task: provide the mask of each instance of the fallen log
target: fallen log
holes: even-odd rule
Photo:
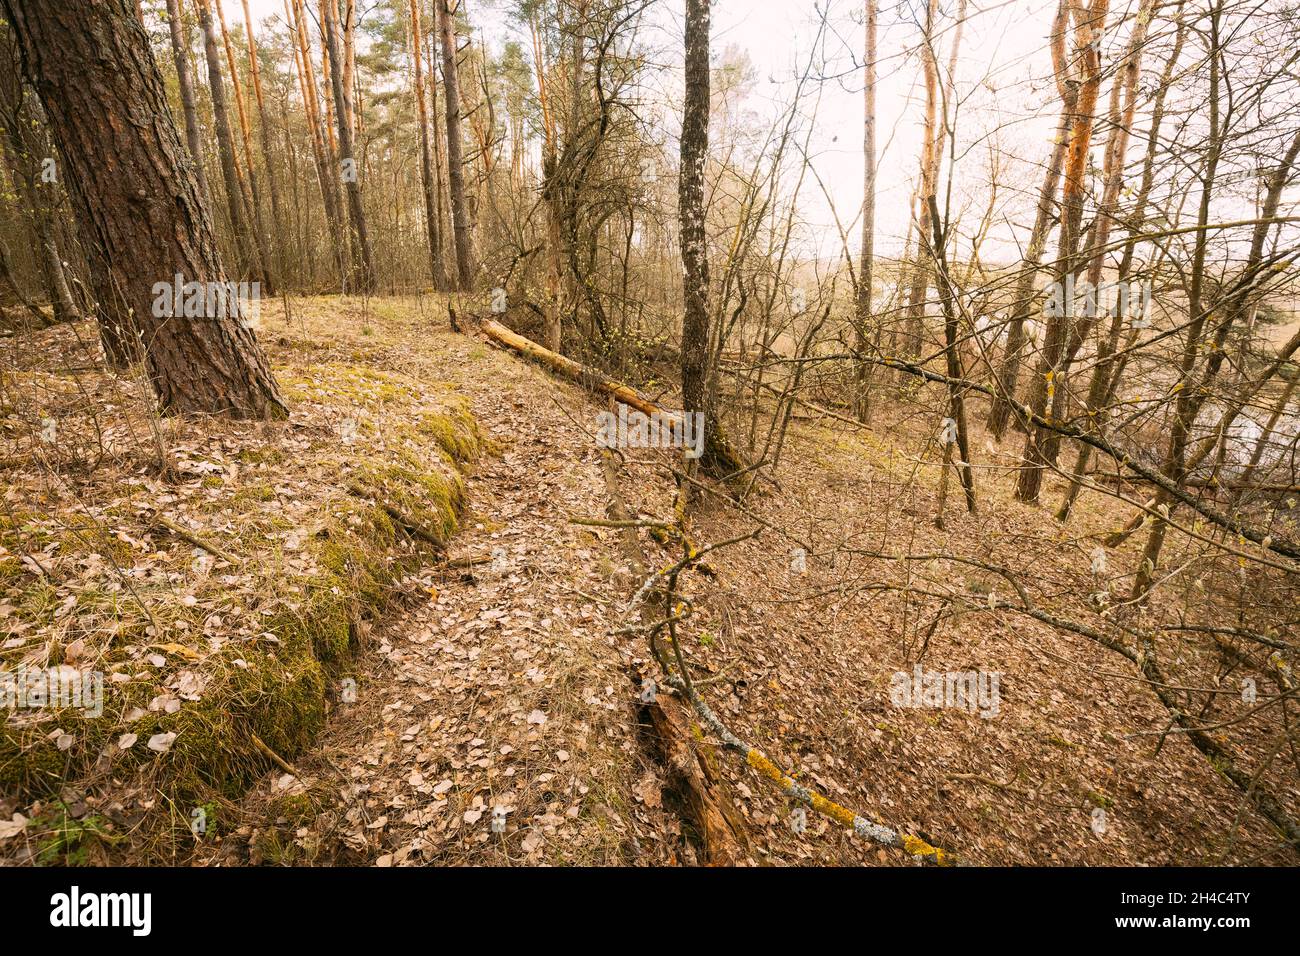
[[[655,755],[668,773],[667,788],[674,798],[671,806],[694,831],[701,848],[701,856],[707,865],[738,865],[748,858],[749,840],[744,823],[716,766],[716,754],[703,740],[684,708],[669,695],[656,695],[655,699],[642,705],[642,714],[653,730]],[[622,496],[616,459],[606,450],[602,455],[602,465],[608,498],[607,511],[611,524],[619,527],[621,546],[637,578],[644,578],[647,572],[646,558],[638,540],[634,522]]]
[[[725,793],[712,749],[694,739],[699,732],[680,704],[671,696],[659,694],[654,703],[643,705],[655,735],[661,762],[669,772],[667,789],[682,803],[682,815],[697,829],[705,863],[711,866],[732,866],[744,863],[748,856],[748,840],[742,819]]]
[[[647,415],[657,415],[669,421],[681,422],[682,412],[665,410],[642,396],[630,386],[613,380],[599,372],[560,354],[551,351],[495,321],[487,318],[480,320],[480,328],[491,340],[533,360],[567,378],[611,398]],[[706,435],[704,455],[700,462],[706,472],[717,478],[726,479],[747,470],[747,466],[732,449],[721,432],[716,416],[710,416],[710,433]]]
[[[491,319],[484,319],[479,327],[491,339],[557,372],[565,377],[605,394],[626,405],[648,415],[655,414],[679,417],[679,413],[667,412],[642,396],[629,386],[615,381],[573,360],[545,348]]]

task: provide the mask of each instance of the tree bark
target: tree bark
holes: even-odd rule
[[[461,126],[461,100],[456,53],[455,27],[448,0],[434,0],[441,48],[446,128],[449,191],[459,288],[464,291],[470,288],[474,279],[475,259],[472,234],[466,204],[463,163],[463,142]]]
[[[281,417],[286,411],[266,361],[251,330],[226,313],[192,318],[156,314],[156,283],[172,283],[178,273],[184,281],[223,282],[227,280],[204,202],[184,153],[148,39],[127,0],[0,0],[0,5],[19,37],[24,73],[43,101],[53,137],[67,166],[71,197],[90,253],[93,279],[108,321],[138,332],[147,349],[147,369],[164,413],[205,413],[247,418]]]
[[[874,240],[876,187],[876,144],[875,140],[877,63],[877,0],[865,0],[864,43],[864,188],[859,278],[856,315],[855,346],[859,353],[866,351],[873,321]],[[855,378],[855,404],[858,421],[866,422],[869,412],[870,364],[859,360]]]
[[[710,336],[708,308],[709,274],[703,193],[709,134],[710,88],[710,0],[686,0],[685,43],[685,98],[680,143],[679,210],[680,247],[683,266],[682,385],[683,408],[687,414],[704,413],[706,446],[713,438],[717,426],[708,399]]]
[[[1105,28],[1109,0],[1094,0],[1084,9],[1081,0],[1069,0],[1075,24],[1075,53],[1080,66],[1074,101],[1070,103],[1071,123],[1065,163],[1061,213],[1058,278],[1062,307],[1057,315],[1047,317],[1043,349],[1029,395],[1029,407],[1040,416],[1056,411],[1064,393],[1060,379],[1064,366],[1066,346],[1071,334],[1074,315],[1070,281],[1076,270],[1076,257],[1086,184],[1086,167],[1101,79],[1100,40]],[[1055,464],[1059,447],[1059,435],[1036,426],[1027,434],[1016,494],[1020,501],[1036,503],[1039,499],[1044,468]]]
[[[216,8],[221,35],[231,82],[232,93],[240,126],[242,151],[234,157],[237,165],[241,154],[244,161],[240,182],[257,260],[258,275],[266,293],[274,295],[274,281],[272,277],[271,262],[261,205],[261,199],[255,167],[252,159],[251,132],[238,70],[221,0],[212,0]]]
[[[1102,278],[1105,251],[1111,227],[1119,215],[1119,201],[1130,131],[1135,113],[1142,50],[1156,0],[1142,0],[1121,68],[1113,80],[1109,108],[1110,133],[1105,153],[1103,175],[1105,185],[1088,246],[1090,259],[1088,280],[1095,289]],[[1107,373],[1110,358],[1117,346],[1124,320],[1124,311],[1118,304],[1107,335],[1099,338],[1096,363],[1090,382],[1086,405],[1090,427],[1095,427],[1106,403],[1109,379]],[[1081,486],[1080,478],[1088,469],[1091,446],[1081,445],[1072,478],[1056,514],[1057,520],[1066,521]],[[1085,333],[1077,332],[1067,354],[1067,364],[1082,344]],[[1120,273],[1119,282],[1125,282],[1126,274]]]
[[[923,348],[925,307],[930,271],[930,262],[922,253],[929,240],[931,230],[929,198],[936,190],[938,152],[937,154],[938,67],[934,49],[934,27],[938,12],[938,0],[927,0],[922,47],[922,61],[926,96],[918,194],[919,205],[917,227],[920,238],[916,246],[917,254],[911,274],[904,320],[907,354],[913,358],[920,357]]]
[[[196,180],[206,202],[211,202],[211,195],[203,165],[202,140],[198,121],[194,89],[191,77],[188,44],[183,30],[181,4],[180,0],[166,0],[173,58],[176,68],[184,118],[187,145]]]
[[[325,11],[325,35],[339,136],[340,167],[346,174],[344,178],[352,240],[353,266],[358,288],[365,293],[374,293],[376,286],[376,277],[359,181],[360,177],[354,151],[352,117],[352,91],[345,83],[346,71],[339,30],[336,0],[322,0]]]
[[[213,109],[213,118],[226,195],[227,207],[233,234],[237,268],[241,275],[255,274],[256,260],[243,197],[243,189],[235,159],[233,139],[225,96],[225,89],[209,0],[197,0]]]
[[[294,0],[290,11],[289,0],[285,0],[287,14],[292,14],[295,56],[301,94],[303,98],[312,137],[313,152],[326,220],[326,229],[340,284],[345,285],[347,280],[348,262],[342,226],[341,199],[338,189],[337,170],[334,165],[324,122],[320,114],[318,93],[306,29],[306,15],[302,0]]]
[[[281,204],[270,147],[270,128],[266,112],[253,20],[247,0],[242,0],[250,64],[250,71],[259,117],[259,139],[272,207],[272,217],[275,224],[274,234],[277,259],[277,276],[281,275],[287,267],[284,234],[284,224],[281,212]]]
[[[419,141],[421,157],[421,178],[426,217],[426,227],[431,269],[431,280],[436,291],[443,291],[448,283],[442,261],[438,212],[436,198],[437,181],[434,176],[429,138],[429,116],[426,104],[421,25],[419,13],[419,0],[410,0],[410,13],[412,29],[412,46],[415,74],[415,86],[419,124]]]
[[[998,375],[998,386],[987,424],[997,440],[1001,439],[1009,422],[1012,405],[1016,398],[1020,369],[1028,339],[1024,325],[1030,320],[1035,299],[1034,283],[1053,222],[1053,213],[1068,141],[1074,95],[1066,85],[1067,68],[1065,52],[1065,38],[1069,22],[1068,0],[1059,0],[1050,42],[1055,77],[1063,99],[1061,117],[1039,195],[1035,221],[1031,231],[1011,306],[1011,317]]]
[[[4,130],[12,181],[36,246],[36,256],[55,323],[79,318],[79,310],[73,300],[65,272],[56,227],[61,192],[58,182],[41,182],[41,160],[52,157],[54,151],[46,133],[44,117],[35,96],[30,94],[20,79],[17,50],[13,45],[12,32],[5,28],[0,34],[4,41],[0,67],[0,122]]]

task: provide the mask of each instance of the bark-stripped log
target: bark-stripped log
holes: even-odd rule
[[[494,341],[538,362],[565,377],[603,393],[645,414],[677,415],[677,412],[667,412],[641,396],[631,387],[607,378],[600,373],[560,354],[550,351],[527,338],[517,334],[494,320],[484,319],[480,326],[483,332]]]

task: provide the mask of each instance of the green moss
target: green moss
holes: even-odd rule
[[[446,413],[427,413],[421,417],[416,429],[421,433],[433,437],[454,462],[467,463],[475,460],[482,445],[482,438],[476,421],[463,403],[458,403]]]
[[[244,464],[263,464],[268,465],[281,463],[284,457],[283,452],[275,446],[267,446],[242,449],[236,456],[236,460]]]
[[[232,503],[238,505],[274,500],[277,496],[271,485],[264,481],[255,481],[243,486],[236,490],[231,499]]]
[[[85,866],[94,862],[93,855],[99,844],[117,842],[120,838],[112,835],[101,817],[92,814],[77,818],[69,814],[67,806],[60,802],[48,811],[30,821],[28,829],[37,846],[35,862],[39,865]]]
[[[389,463],[365,466],[359,470],[357,483],[366,493],[375,497],[377,505],[396,521],[418,537],[444,547],[457,530],[459,514],[464,504],[464,482],[458,472],[443,473],[418,470],[417,464],[409,461],[403,464]]]
[[[61,781],[67,764],[65,757],[45,736],[31,727],[19,727],[3,724],[0,728],[0,792],[6,794],[53,793]]]
[[[1088,791],[1085,796],[1095,807],[1107,809],[1113,807],[1113,800],[1105,794],[1099,791]]]
[[[206,683],[199,700],[185,701],[176,713],[150,712],[126,725],[121,717],[134,707],[146,707],[158,688],[153,680],[106,683],[103,716],[54,714],[37,724],[0,723],[0,794],[21,799],[53,794],[94,767],[126,780],[131,774],[159,796],[158,807],[172,809],[149,824],[173,835],[170,846],[192,845],[190,811],[236,798],[276,764],[267,751],[291,762],[302,754],[326,724],[327,689],[353,668],[358,621],[383,612],[403,575],[428,562],[430,549],[444,547],[457,529],[466,498],[461,467],[481,454],[479,427],[458,395],[433,412],[424,405],[428,389],[415,390],[407,378],[355,367],[325,365],[299,380],[303,390],[322,402],[418,400],[399,445],[364,450],[351,480],[321,502],[314,532],[303,542],[302,562],[287,563],[276,542],[291,520],[264,508],[277,495],[268,481],[249,481],[221,503],[240,529],[239,552],[272,590],[256,599],[273,611],[264,618],[265,637],[229,643],[196,666]],[[102,659],[103,669],[135,673],[139,662],[126,659],[124,647],[159,641],[143,634],[151,619],[138,606],[145,602],[164,635],[200,634],[211,605],[189,609],[178,599],[186,592],[174,578],[161,578],[140,585],[139,596],[88,586],[77,590],[77,627],[99,627],[112,620],[118,637]],[[26,576],[16,558],[0,561],[0,581],[27,582],[13,603],[22,621],[49,622],[64,600],[47,582]],[[129,563],[131,547],[106,532],[88,528],[72,545],[97,547]],[[50,859],[72,860],[88,839],[69,824],[50,843]],[[279,450],[261,447],[240,453],[242,463],[272,466],[283,460]],[[295,860],[302,849],[275,836],[265,855],[272,862]],[[316,812],[309,798],[280,811],[291,822],[301,822]],[[34,544],[29,518],[7,519],[4,530]],[[61,752],[48,736],[59,725],[75,736],[73,746]],[[164,753],[148,749],[149,738],[165,732],[177,735]],[[138,735],[134,746],[120,751],[116,741],[127,732]],[[286,575],[289,566],[315,570]]]
[[[286,825],[296,828],[301,827],[312,821],[317,816],[317,808],[315,802],[310,793],[305,792],[283,795],[273,802],[270,817],[277,821],[283,820]]]

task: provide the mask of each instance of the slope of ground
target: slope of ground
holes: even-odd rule
[[[1042,607],[1095,623],[1095,594],[1122,595],[1140,541],[1110,554],[1110,570],[1092,571],[1093,535],[1121,523],[1126,509],[1091,493],[1068,528],[1009,498],[1015,441],[980,451],[980,514],[967,516],[952,493],[943,532],[933,524],[938,480],[933,424],[904,404],[860,432],[836,422],[796,421],[775,485],[761,485],[740,511],[707,499],[694,516],[691,534],[703,545],[766,526],[759,537],[709,555],[713,575],[682,578],[694,609],[680,630],[701,693],[722,720],[797,778],[864,816],[913,832],[975,864],[1290,863],[1274,831],[1180,734],[1161,736],[1169,717],[1125,660],[1087,640],[986,603],[989,591],[1010,597],[1002,580],[951,555],[1012,569]],[[330,411],[364,435],[402,428],[412,401],[449,391],[463,398],[486,447],[466,479],[466,512],[446,557],[429,552],[393,586],[404,599],[385,617],[361,622],[353,669],[336,675],[329,718],[314,746],[277,763],[268,758],[247,797],[211,806],[210,826],[178,849],[178,857],[210,864],[654,864],[699,862],[700,848],[646,727],[640,680],[654,673],[644,635],[627,631],[629,603],[637,587],[616,529],[575,524],[570,519],[604,518],[610,499],[594,434],[604,402],[471,335],[451,332],[441,300],[312,300],[267,309],[261,334],[275,360],[333,369],[341,362],[390,384],[377,399]],[[911,865],[898,851],[869,846],[816,815],[795,833],[790,798],[726,753],[714,760],[749,834],[749,863]],[[919,664],[926,670],[999,672],[1001,697],[996,716],[892,705],[889,682]],[[622,455],[622,497],[633,511],[665,520],[673,514],[672,454],[635,448]],[[1292,813],[1300,802],[1296,779],[1264,750],[1265,734],[1234,726],[1221,732]],[[1161,647],[1188,683],[1224,679],[1223,717],[1233,716],[1239,671],[1226,674],[1201,641]],[[639,532],[652,565],[670,564],[679,554]],[[1230,585],[1205,573],[1203,605],[1223,601]],[[294,384],[295,417],[315,399]]]
[[[982,452],[981,514],[967,517],[950,502],[945,532],[933,527],[937,479],[933,447],[924,458],[904,450],[924,446],[926,428],[904,407],[894,421],[857,434],[808,422],[797,424],[776,486],[747,502],[772,528],[709,559],[717,576],[685,579],[696,609],[682,631],[703,695],[724,721],[804,782],[864,815],[918,834],[974,863],[1080,864],[1289,862],[1276,834],[1178,733],[1160,739],[1169,717],[1124,660],[1089,641],[1006,611],[971,611],[1002,583],[977,569],[940,558],[905,564],[872,556],[903,553],[966,556],[1013,569],[1044,607],[1083,618],[1099,590],[1122,595],[1138,542],[1111,555],[1112,569],[1093,574],[1091,535],[1120,524],[1125,511],[1103,495],[1089,495],[1074,526],[1063,531],[1045,512],[1012,502],[1007,472],[1016,441]],[[379,651],[361,677],[356,703],[336,713],[318,756],[263,781],[231,838],[204,848],[206,861],[371,862],[382,865],[696,862],[696,835],[671,811],[676,796],[648,738],[637,682],[652,671],[644,636],[621,634],[635,587],[614,529],[575,526],[570,517],[603,518],[608,499],[593,435],[602,401],[476,339],[440,333],[388,356],[410,375],[455,377],[498,453],[468,480],[473,516],[425,605],[375,631]],[[801,835],[789,826],[794,803],[755,773],[720,753],[717,762],[750,832],[752,863],[907,864],[905,855],[869,846],[816,816]],[[890,679],[918,664],[936,671],[999,671],[1002,702],[992,719],[954,709],[899,708],[890,704]],[[629,450],[624,457],[623,496],[640,515],[671,516],[673,459],[665,452]],[[756,522],[732,509],[706,503],[693,522],[700,544],[751,531]],[[1232,741],[1265,766],[1261,779],[1294,810],[1297,783],[1243,731]],[[812,546],[800,571],[784,530]],[[1200,680],[1198,648],[1188,643],[1178,658]],[[642,534],[653,563],[678,557]],[[493,808],[505,811],[504,833],[492,832]]]

